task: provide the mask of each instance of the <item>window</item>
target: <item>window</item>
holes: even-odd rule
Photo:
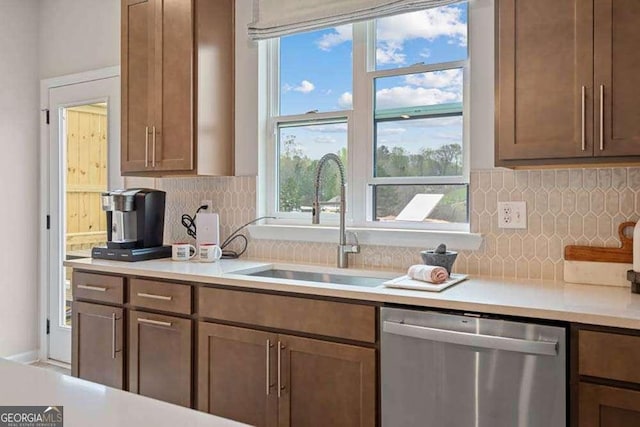
[[[468,157],[466,140],[468,117],[465,95],[468,81],[467,21],[468,5],[462,3],[328,29],[283,37],[269,42],[269,113],[271,130],[268,140],[267,184],[267,212],[280,219],[310,223],[309,214],[314,196],[316,167],[320,158],[327,153],[336,153],[345,162],[347,183],[347,218],[351,225],[390,228],[468,229]],[[336,168],[332,165],[324,170],[320,196],[323,223],[334,221],[339,209],[339,180]]]

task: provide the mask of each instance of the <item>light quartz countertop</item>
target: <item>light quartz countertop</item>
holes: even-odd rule
[[[24,365],[0,358],[0,404],[4,406],[63,406],[64,425],[68,427],[83,427],[87,426],[102,427],[136,427],[140,426],[171,427],[179,426],[192,427],[239,427],[243,424],[201,412],[97,384],[38,367]]]
[[[145,277],[205,284],[215,284],[245,288],[341,298],[390,304],[398,304],[492,314],[575,322],[605,326],[640,329],[640,294],[631,294],[629,287],[600,286],[536,280],[504,279],[472,277],[441,292],[416,291],[381,287],[364,287],[250,276],[233,273],[242,270],[256,271],[272,267],[278,268],[339,274],[357,275],[369,277],[392,278],[402,275],[401,273],[348,269],[339,269],[323,266],[311,266],[243,260],[222,260],[214,263],[180,262],[167,259],[130,263],[114,261],[87,259],[65,261],[65,266],[88,271]]]

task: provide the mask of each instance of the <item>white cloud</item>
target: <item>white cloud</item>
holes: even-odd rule
[[[457,102],[461,100],[460,95],[456,92],[434,88],[429,88],[405,86],[398,86],[392,88],[382,89],[376,92],[376,103],[377,107],[382,109],[393,108],[398,108],[410,106],[414,106],[431,105],[452,102]]]
[[[309,132],[324,133],[343,133],[347,132],[347,123],[334,123],[336,124],[324,125],[315,125],[307,127],[305,130]]]
[[[334,137],[328,136],[318,136],[314,138],[314,142],[322,144],[329,144],[336,143],[337,141]]]
[[[292,89],[296,91],[303,93],[308,93],[314,90],[315,89],[315,85],[307,80],[303,80],[300,84],[300,85]]]
[[[405,128],[389,128],[385,127],[383,128],[379,128],[377,132],[378,137],[379,136],[384,135],[399,135],[404,133],[408,130]]]
[[[427,59],[431,56],[431,52],[428,48],[424,48],[419,54],[420,57],[426,59]]]
[[[346,109],[352,109],[353,99],[353,95],[349,92],[345,92],[339,97],[338,102],[338,104],[341,108]]]
[[[377,24],[377,36],[376,59],[378,64],[406,65],[406,56],[403,52],[405,42],[414,39],[423,39],[432,41],[440,37],[448,37],[447,43],[467,46],[467,25],[462,19],[462,10],[457,7],[440,7],[380,19]],[[422,58],[429,58],[430,50],[425,48],[418,54]]]
[[[447,70],[437,71],[417,74],[407,75],[405,78],[405,82],[410,85],[428,88],[450,88],[459,91],[462,89],[463,75],[462,70],[458,69],[451,69]]]
[[[332,33],[328,33],[323,35],[320,39],[316,41],[316,45],[322,50],[326,51],[330,51],[334,47],[348,41],[352,41],[352,29],[351,25],[345,25],[343,26],[339,26],[334,28]]]
[[[462,19],[462,9],[454,6],[446,6],[389,17],[379,20],[377,26],[377,38],[379,42],[394,42],[401,45],[407,40],[412,39],[421,38],[431,41],[439,37],[447,37],[462,46],[466,46],[467,42],[467,25]]]
[[[303,80],[299,85],[295,86],[290,85],[286,83],[283,87],[283,92],[295,91],[300,92],[306,94],[311,92],[315,89],[315,85],[311,82],[307,80]]]
[[[391,42],[389,43],[383,43],[376,47],[376,62],[379,64],[403,64],[406,59],[406,55],[402,53],[402,45],[395,43]]]

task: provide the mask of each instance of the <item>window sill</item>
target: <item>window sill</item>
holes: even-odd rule
[[[398,247],[412,247],[425,249],[435,247],[442,242],[453,250],[477,250],[482,242],[482,236],[476,233],[449,231],[361,228],[349,227],[348,231],[357,233],[360,245],[378,245]],[[254,239],[277,240],[304,242],[338,243],[339,235],[338,227],[285,225],[254,225],[248,227],[250,235]]]

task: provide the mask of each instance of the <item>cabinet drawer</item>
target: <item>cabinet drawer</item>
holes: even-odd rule
[[[208,318],[294,331],[373,343],[376,339],[376,320],[375,307],[337,302],[230,290],[210,288],[200,288],[198,296],[198,315]]]
[[[72,288],[74,299],[83,299],[109,303],[120,304],[124,304],[124,278],[120,277],[74,271],[73,274]]]
[[[640,336],[635,336],[584,330],[579,330],[579,373],[583,375],[640,383],[640,371],[638,367],[640,360]]]
[[[129,301],[132,306],[188,315],[191,314],[191,286],[186,285],[139,279],[131,279],[129,290]]]

